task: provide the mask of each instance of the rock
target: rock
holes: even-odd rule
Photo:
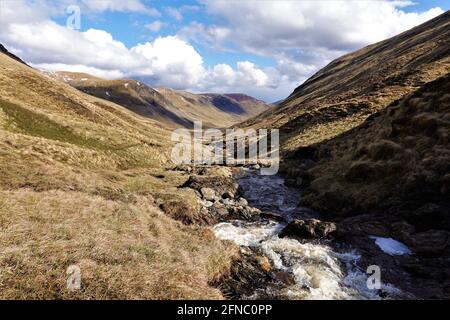
[[[224,204],[219,201],[215,201],[213,204],[213,207],[217,209],[220,208],[224,208]]]
[[[219,176],[229,178],[233,177],[232,176],[232,174],[230,168],[226,167],[220,167],[215,166],[211,167],[204,167],[199,169],[198,172],[199,175],[210,176]]]
[[[277,270],[278,271],[274,271],[275,277],[282,283],[288,286],[291,286],[295,284],[296,283],[293,274],[290,273],[285,271],[281,271]]]
[[[258,212],[252,208],[251,207],[233,206],[229,208],[229,219],[238,219],[249,220],[253,220],[254,216],[258,214]]]
[[[253,207],[248,207],[252,215],[259,215],[261,214],[261,210],[257,208]]]
[[[232,193],[228,191],[227,191],[222,194],[222,198],[227,199],[234,199],[235,196],[234,193]]]
[[[216,208],[216,213],[222,218],[224,218],[228,216],[229,215],[229,211],[225,208],[223,207],[221,208]]]
[[[319,220],[315,219],[310,219],[308,220],[293,220],[280,232],[279,236],[282,237],[291,236],[303,238],[314,238],[319,237],[323,238],[327,237],[331,235],[336,231],[336,227],[335,223],[329,222],[323,222]]]
[[[236,204],[234,200],[232,199],[225,198],[227,199],[223,199],[222,202],[225,205],[232,206]]]
[[[263,271],[268,272],[272,271],[272,267],[270,262],[268,258],[264,256],[258,256],[257,255],[256,260],[260,267]]]
[[[248,201],[244,198],[240,197],[242,198],[239,198],[238,203],[238,205],[243,206],[248,206]]]
[[[201,188],[210,188],[214,190],[216,195],[221,197],[224,193],[228,192],[233,194],[237,194],[238,184],[231,178],[220,176],[203,176],[191,175],[187,181],[179,187],[184,188],[188,187],[201,192]]]
[[[388,220],[388,217],[377,217],[370,215],[358,215],[358,216],[347,218],[343,220],[339,223],[339,227],[337,232],[339,236],[345,236],[350,234],[357,235],[355,234],[369,236],[367,235],[382,237],[392,237],[388,226],[393,224],[393,222]]]
[[[202,204],[207,208],[208,208],[212,206],[213,204],[214,203],[210,201],[206,201]]]
[[[189,173],[191,173],[193,170],[191,166],[187,165],[179,165],[173,168],[174,171],[183,171]]]
[[[286,180],[285,178],[284,184],[289,187],[296,187],[296,179],[292,178],[287,178]]]
[[[433,229],[438,229],[442,224],[446,216],[446,210],[440,206],[436,204],[432,203],[427,203],[408,215],[408,220],[422,230]]]
[[[264,212],[260,213],[261,218],[272,220],[280,222],[284,221],[284,218],[280,215],[275,213],[267,212]]]
[[[216,195],[215,191],[211,188],[203,187],[205,188],[201,188],[200,192],[201,192],[203,198],[207,200],[214,200],[216,196]]]
[[[450,232],[443,230],[431,230],[422,232],[411,235],[407,243],[417,255],[429,257],[433,256],[437,256],[441,254],[446,248],[449,244],[449,238]]]

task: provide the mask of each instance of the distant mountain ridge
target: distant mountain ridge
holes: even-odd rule
[[[211,93],[197,94],[166,88],[152,88],[140,81],[134,80],[106,80],[88,74],[62,71],[53,73],[46,73],[50,76],[65,82],[78,89],[88,94],[117,103],[142,116],[147,117],[166,123],[178,126],[192,127],[194,121],[202,120],[206,126],[219,127],[226,127],[244,120],[269,109],[272,105],[244,94],[237,93],[227,94],[215,94]]]

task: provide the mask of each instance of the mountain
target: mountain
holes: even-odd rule
[[[27,65],[24,61],[15,55],[11,53],[0,43],[0,53],[2,53],[17,61],[26,65]]]
[[[48,74],[67,83],[88,94],[117,103],[142,116],[151,118],[167,124],[188,127],[192,127],[194,121],[202,120],[205,126],[214,127],[226,127],[256,115],[270,108],[272,106],[260,100],[241,94],[197,94],[165,88],[154,89],[139,81],[133,80],[106,80],[82,73],[62,72]]]
[[[279,127],[284,135],[281,148],[285,151],[286,167],[293,179],[300,178],[299,182],[306,190],[302,200],[322,212],[338,216],[374,211],[395,206],[394,198],[404,204],[409,201],[406,197],[414,194],[408,188],[419,183],[418,176],[429,174],[433,177],[427,187],[436,191],[445,184],[437,176],[446,174],[448,167],[434,168],[433,160],[444,164],[449,147],[446,141],[448,135],[446,82],[450,71],[450,45],[447,40],[450,35],[450,11],[434,19],[392,38],[338,58],[298,87],[280,106],[249,121],[254,123],[258,118],[263,124]],[[434,98],[441,95],[442,99],[420,101],[422,93],[431,91]],[[426,205],[428,197],[415,195],[416,204]],[[437,198],[444,197],[438,192],[434,192]],[[437,86],[431,82],[440,78]],[[416,98],[408,98],[411,93]]]
[[[0,52],[0,239],[1,299],[179,299],[183,298],[200,299],[223,298],[219,290],[210,286],[211,282],[228,270],[231,259],[238,253],[233,245],[216,240],[209,228],[181,223],[159,209],[162,204],[175,215],[193,219],[198,205],[194,190],[177,188],[188,179],[181,172],[172,170],[170,132],[158,121],[142,117],[113,102],[88,95],[61,81],[48,77],[8,55]],[[69,291],[66,284],[73,270],[81,270],[82,290]]]
[[[301,205],[321,213],[322,218],[336,222],[338,240],[354,246],[361,253],[363,265],[381,265],[384,279],[405,279],[405,285],[411,292],[425,298],[437,298],[448,297],[449,290],[450,232],[450,75],[450,11],[441,16],[392,38],[370,46],[336,59],[297,88],[280,106],[247,121],[248,125],[277,127],[281,129],[284,158],[283,168],[287,176],[287,184],[302,188]],[[391,238],[406,244],[414,254],[405,256],[390,256],[383,254],[373,241],[373,237]]]
[[[366,118],[428,82],[440,77],[450,71],[450,46],[448,40],[450,36],[450,11],[435,18],[406,32],[341,57],[333,61],[302,84],[279,105],[245,122],[244,125],[260,127],[280,127],[283,143],[283,150],[292,151],[305,146],[332,138],[362,123]]]

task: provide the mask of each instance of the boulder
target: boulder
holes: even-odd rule
[[[236,194],[238,189],[239,185],[235,183],[233,179],[228,177],[218,176],[203,176],[191,175],[187,181],[183,185],[179,186],[183,188],[189,187],[200,192],[202,188],[210,188],[214,190],[217,196],[221,197],[227,192],[232,194]]]
[[[205,188],[201,188],[200,191],[202,195],[202,197],[206,200],[211,201],[215,199],[216,195],[216,193],[212,188],[204,187]]]
[[[235,196],[234,193],[227,191],[222,194],[222,198],[227,199],[234,199]]]
[[[257,262],[260,267],[263,271],[268,272],[272,271],[272,267],[270,262],[268,258],[265,256],[257,256],[256,259]]]
[[[279,222],[284,221],[284,219],[282,215],[270,212],[263,212],[260,214],[261,218],[277,221]]]
[[[239,198],[238,203],[238,205],[243,206],[248,206],[248,201],[244,198],[240,197],[242,198]]]
[[[331,222],[325,222],[315,219],[311,219],[307,220],[293,220],[280,232],[279,236],[282,237],[287,237],[287,236],[303,238],[324,238],[328,237],[333,234],[336,230],[336,224]]]
[[[236,204],[234,200],[233,199],[225,198],[227,199],[223,199],[222,202],[225,205],[231,206]]]
[[[450,232],[443,230],[427,230],[429,231],[421,232],[417,233],[410,236],[408,240],[408,244],[413,250],[417,255],[429,257],[433,256],[437,256],[441,254],[446,248],[449,244]]]

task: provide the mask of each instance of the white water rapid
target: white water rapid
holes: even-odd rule
[[[395,297],[400,293],[398,289],[388,284],[381,284],[381,290],[368,289],[367,280],[368,275],[357,267],[359,256],[356,251],[337,252],[332,249],[328,242],[315,240],[301,242],[297,240],[288,238],[279,238],[278,234],[286,224],[263,219],[257,222],[233,221],[220,223],[214,226],[213,230],[217,238],[225,240],[231,240],[242,247],[258,247],[271,261],[274,267],[278,270],[291,273],[295,281],[294,285],[286,285],[277,292],[270,292],[274,288],[258,288],[253,295],[243,298],[256,299],[264,292],[264,297],[271,296],[286,296],[292,299],[381,299],[379,292],[383,292],[383,297]],[[286,222],[295,218],[300,219],[313,217],[315,213],[305,208],[298,207],[299,193],[297,189],[285,186],[283,177],[277,176],[263,176],[254,171],[245,169],[243,174],[236,177],[244,192],[244,197],[248,200],[249,204],[264,211],[282,215]]]

